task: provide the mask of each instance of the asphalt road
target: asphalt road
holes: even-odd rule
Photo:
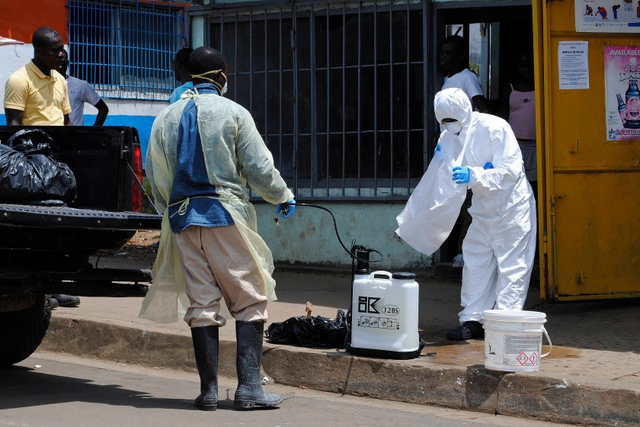
[[[145,427],[214,425],[218,427],[244,426],[259,427],[323,427],[327,426],[372,427],[382,426],[469,427],[548,427],[565,425],[501,416],[354,397],[274,385],[265,386],[266,391],[280,393],[285,399],[279,409],[247,411],[233,411],[233,395],[236,386],[235,379],[220,378],[218,411],[204,412],[193,408],[193,399],[199,391],[198,374],[145,368],[139,366],[85,359],[52,353],[39,352],[15,366],[0,369],[0,426],[45,427],[72,426],[76,427],[127,426]]]

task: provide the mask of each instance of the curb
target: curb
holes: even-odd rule
[[[445,366],[403,361],[357,357],[343,351],[312,349],[265,343],[262,364],[265,374],[279,384],[316,390],[424,405],[433,405],[448,408],[506,415],[552,422],[604,426],[637,426],[640,422],[640,394],[632,390],[599,388],[574,382],[522,373],[503,373],[487,370],[481,365],[467,367]],[[40,347],[43,350],[151,367],[197,372],[195,364],[190,336],[155,332],[142,329],[72,318],[52,318],[48,331]],[[220,338],[219,375],[235,379],[235,341]]]

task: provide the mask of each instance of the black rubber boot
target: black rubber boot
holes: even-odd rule
[[[191,328],[192,337],[196,363],[201,382],[201,393],[195,400],[195,405],[198,409],[206,411],[213,411],[217,409],[218,391],[217,375],[218,371],[219,333],[219,326],[208,326]]]
[[[238,380],[238,386],[234,400],[234,406],[237,408],[246,409],[255,408],[256,406],[269,407],[274,407],[280,404],[282,401],[281,395],[265,393],[260,382],[260,368],[262,355],[264,322],[256,322],[236,321],[236,329],[237,351],[236,363]]]

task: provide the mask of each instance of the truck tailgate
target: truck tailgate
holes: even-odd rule
[[[132,231],[143,230],[160,230],[162,216],[153,214],[130,212],[113,212],[109,211],[60,207],[13,204],[0,204],[0,226],[4,225],[38,227],[63,228],[77,228],[111,230],[128,230]]]

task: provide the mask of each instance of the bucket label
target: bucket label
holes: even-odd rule
[[[515,335],[504,335],[504,346],[505,350],[504,357],[504,363],[507,365],[536,366],[538,359],[538,353],[540,342],[540,338],[538,337]]]
[[[541,343],[541,338],[539,335],[535,336],[531,335],[511,335],[496,333],[498,334],[488,334],[486,343],[487,347],[486,359],[492,363],[504,366],[527,367],[534,367],[539,365],[539,355]]]

